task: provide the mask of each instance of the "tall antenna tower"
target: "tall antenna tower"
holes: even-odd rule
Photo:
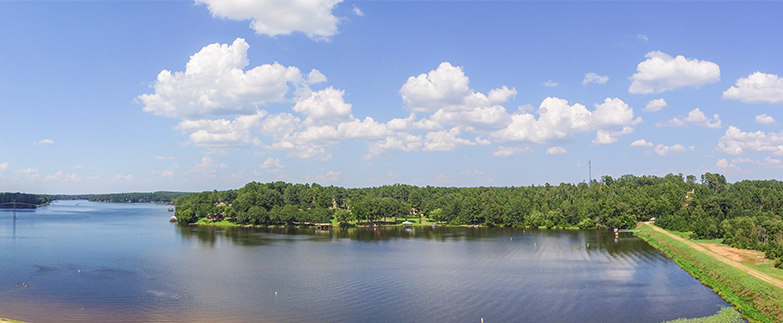
[[[592,182],[591,169],[591,162],[589,159],[588,164],[589,176],[589,180],[588,184],[590,187]]]

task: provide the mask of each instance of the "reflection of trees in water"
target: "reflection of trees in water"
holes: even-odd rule
[[[331,233],[332,239],[348,239],[366,242],[385,241],[404,239],[420,239],[440,241],[459,240],[473,240],[484,237],[488,237],[486,233],[481,233],[486,229],[458,228],[443,228],[421,227],[410,228],[398,227],[381,227],[373,228],[359,227],[357,228],[346,228],[334,229]]]
[[[616,238],[612,232],[604,230],[583,231],[537,230],[510,228],[447,228],[417,227],[413,228],[395,227],[379,227],[333,228],[329,230],[319,230],[292,226],[256,228],[201,226],[178,226],[179,233],[186,240],[196,240],[203,245],[213,247],[218,240],[227,241],[240,246],[256,246],[267,245],[277,242],[316,241],[331,241],[347,239],[365,242],[374,242],[409,239],[423,239],[443,242],[450,241],[470,241],[482,239],[495,239],[526,235],[532,239],[528,242],[543,242],[543,238],[549,237],[568,240],[572,245],[586,248],[588,252],[604,252],[613,257],[641,257],[649,259],[662,258],[661,254],[631,233],[622,233]]]
[[[211,226],[178,226],[178,230],[181,236],[186,240],[191,240],[195,239],[204,246],[214,247],[218,239],[222,241],[229,241],[234,244],[242,246],[253,246],[269,244],[271,240],[276,240],[264,236],[258,230],[236,227],[226,227],[226,228]]]
[[[216,241],[216,227],[206,226],[178,226],[178,230],[181,237],[182,237],[186,240],[193,240],[195,239],[203,245],[213,247]]]
[[[247,246],[267,245],[272,242],[285,241],[298,241],[302,240],[315,241],[331,241],[341,239],[348,239],[366,242],[385,241],[401,239],[423,239],[440,241],[455,240],[473,240],[492,235],[493,230],[466,228],[442,228],[420,227],[414,229],[401,227],[353,228],[334,228],[330,230],[318,230],[314,228],[284,227],[270,227],[254,228],[202,226],[178,226],[178,233],[186,240],[196,240],[206,246],[213,247],[218,240],[226,240],[238,245]]]
[[[586,231],[586,241],[592,246],[587,250],[599,250],[604,251],[609,255],[613,257],[642,257],[646,259],[665,258],[662,253],[653,248],[643,240],[633,235],[635,234],[628,232],[621,232],[616,238],[613,232],[606,230],[598,230],[594,231]]]

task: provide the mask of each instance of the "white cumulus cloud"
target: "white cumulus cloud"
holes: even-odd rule
[[[408,109],[414,112],[431,112],[443,106],[455,105],[459,105],[464,103],[466,97],[470,95],[471,91],[468,85],[469,80],[462,70],[462,67],[456,67],[447,62],[442,62],[438,68],[427,73],[409,77],[399,91]]]
[[[493,156],[498,157],[508,157],[519,154],[524,153],[530,152],[530,148],[528,147],[521,147],[523,148],[518,147],[504,146],[501,145],[493,152]]]
[[[213,16],[234,20],[251,20],[250,27],[257,33],[271,36],[291,34],[293,32],[302,32],[312,38],[321,39],[327,39],[337,33],[337,25],[340,20],[331,13],[334,8],[342,0],[256,0],[252,1],[240,0],[196,0],[196,4],[206,4],[209,10]]]
[[[687,150],[685,147],[680,144],[677,144],[669,146],[661,144],[657,144],[653,149],[653,151],[657,154],[662,156],[679,153],[686,152]]]
[[[421,149],[423,140],[422,136],[404,133],[399,133],[389,136],[371,144],[370,143],[369,152],[364,158],[372,158],[381,154],[386,151],[392,150],[409,152],[418,151]]]
[[[774,124],[777,122],[776,121],[773,117],[766,114],[763,114],[755,116],[755,121],[760,124],[771,125],[769,124]]]
[[[265,169],[272,171],[276,171],[281,169],[285,167],[284,166],[279,158],[272,158],[270,157],[265,160],[261,165],[259,165],[260,168]]]
[[[423,145],[423,151],[448,151],[453,150],[460,145],[477,145],[473,141],[458,137],[460,133],[460,128],[455,127],[447,131],[442,131],[430,132],[425,135]]]
[[[729,168],[734,168],[741,169],[736,165],[743,164],[749,164],[759,166],[766,168],[783,168],[783,160],[767,156],[760,160],[753,160],[749,158],[743,157],[739,157],[735,158],[730,161],[726,161],[724,162],[720,160],[715,164],[718,166],[724,165]]]
[[[674,57],[660,51],[651,51],[644,56],[647,59],[638,64],[636,73],[631,77],[632,83],[629,88],[629,93],[646,94],[656,92],[663,92],[672,90],[683,87],[697,87],[706,84],[716,82],[720,80],[720,69],[718,65],[710,61],[694,59],[688,59],[681,55]]]
[[[244,70],[249,64],[247,57],[248,44],[244,39],[238,38],[231,44],[209,44],[191,57],[184,72],[172,72],[165,70],[160,72],[153,86],[155,93],[139,95],[138,99],[144,106],[144,111],[151,112],[157,115],[187,119],[208,116],[222,116],[240,114],[252,114],[258,106],[272,102],[284,102],[291,86],[300,86],[305,78],[297,67],[286,67],[278,63],[261,65],[248,70]],[[318,78],[319,71],[314,77]]]
[[[723,169],[735,168],[737,167],[734,163],[730,163],[727,159],[723,158],[722,159],[718,159],[715,166],[718,168]]]
[[[717,146],[717,150],[731,155],[739,155],[748,152],[768,152],[777,155],[783,155],[783,132],[771,132],[769,133],[760,131],[752,132],[745,132],[734,126],[729,126],[724,135],[719,141]]]
[[[352,105],[343,100],[344,91],[329,87],[324,90],[313,92],[306,98],[298,100],[293,110],[307,116],[304,123],[308,125],[313,124],[333,124],[350,120],[351,116],[351,111]]]
[[[634,119],[634,114],[633,109],[619,98],[606,98],[604,102],[595,105],[596,109],[592,113],[592,121],[595,127],[616,126],[620,126],[637,124],[641,122],[641,118]]]
[[[654,146],[654,144],[643,139],[640,139],[635,141],[630,144],[633,147],[650,147]]]
[[[621,130],[617,131],[613,131],[601,129],[597,130],[596,134],[596,138],[591,142],[596,145],[606,144],[610,144],[614,143],[618,141],[620,136],[632,133],[634,129],[629,126],[624,126]]]
[[[445,125],[463,125],[471,128],[490,129],[498,129],[506,126],[511,120],[505,108],[498,105],[485,107],[480,106],[476,107],[462,107],[454,106],[440,109],[430,116],[429,120],[440,126]]]
[[[352,9],[353,13],[358,16],[364,16],[364,13],[361,9],[354,5]]]
[[[571,105],[564,99],[550,97],[543,100],[537,111],[538,119],[531,113],[520,111],[511,116],[511,122],[507,127],[490,133],[494,137],[502,140],[517,141],[528,141],[536,143],[543,143],[568,138],[578,133],[594,131],[600,131],[596,143],[605,143],[614,142],[619,135],[630,133],[633,129],[628,126],[641,122],[640,118],[633,119],[633,109],[618,98],[607,98],[603,103],[597,104],[595,111],[590,111],[583,105],[576,103]]]
[[[722,124],[718,114],[713,114],[712,118],[707,118],[706,115],[699,109],[697,108],[689,112],[690,113],[685,117],[676,117],[662,123],[657,123],[656,126],[661,127],[679,127],[689,125],[693,125],[702,127],[713,128],[720,128]]]
[[[662,98],[658,98],[660,99],[654,99],[648,102],[648,103],[643,110],[643,111],[650,112],[656,112],[661,110],[667,106],[668,105],[666,101]]]
[[[553,80],[549,80],[541,84],[546,87],[557,87],[559,85],[558,82],[552,81]]]
[[[261,128],[261,120],[267,113],[262,110],[258,110],[254,115],[243,115],[238,117],[234,120],[221,119],[213,120],[208,119],[192,120],[184,120],[180,122],[177,128],[185,132],[190,132],[189,138],[193,144],[203,146],[231,146],[254,145],[260,144],[260,140],[254,135]]]
[[[779,103],[783,102],[783,78],[778,77],[778,75],[759,72],[758,71],[745,78],[741,78],[737,80],[735,85],[723,92],[723,98],[728,99],[739,100],[746,103]]]
[[[592,72],[588,73],[586,73],[584,78],[582,82],[583,85],[592,84],[590,83],[600,84],[604,84],[608,82],[609,78],[608,76],[602,76],[596,73]]]
[[[551,146],[553,147],[548,147],[546,151],[546,154],[550,155],[563,154],[567,153],[567,151],[564,147],[560,146]]]
[[[324,174],[316,176],[316,179],[320,181],[331,181],[333,182],[338,180],[341,175],[342,171],[328,171]]]

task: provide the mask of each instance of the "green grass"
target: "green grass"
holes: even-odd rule
[[[758,279],[738,269],[728,265],[681,242],[655,231],[648,225],[642,225],[637,235],[665,253],[681,267],[714,291],[741,312],[743,317],[752,322],[783,322],[783,290]]]
[[[671,233],[682,238],[687,239],[691,239],[692,232],[671,231],[670,231],[669,232]]]
[[[0,323],[24,323],[21,321],[10,320],[8,319],[0,318]]]
[[[196,224],[203,225],[226,226],[237,226],[237,224],[233,222],[227,220],[217,221],[218,222],[213,221],[208,223],[207,220],[209,219],[205,218],[200,218],[196,223]]]
[[[714,315],[705,317],[689,319],[683,319],[683,318],[671,321],[663,322],[664,323],[739,323],[744,322],[740,313],[731,307],[723,307],[719,312]]]
[[[705,243],[710,243],[719,245],[724,246],[729,246],[724,244],[723,243],[723,239],[692,239],[693,233],[694,232],[667,231],[669,232],[684,239],[694,241],[692,242]]]
[[[782,270],[778,268],[774,267],[774,262],[769,263],[751,266],[753,268],[761,272],[778,279],[783,281],[783,270]]]
[[[694,242],[703,243],[707,243],[714,244],[722,246],[730,247],[730,246],[723,243],[723,239],[721,238],[717,238],[719,239],[699,239],[693,240]]]

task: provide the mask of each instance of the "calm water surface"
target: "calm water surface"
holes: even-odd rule
[[[483,318],[485,322],[654,322],[679,318],[712,315],[727,304],[658,251],[631,235],[616,239],[607,232],[585,231],[538,231],[532,230],[399,228],[336,230],[325,232],[305,229],[257,230],[234,228],[182,227],[168,223],[167,207],[153,204],[117,204],[80,201],[61,201],[34,211],[18,212],[15,222],[10,211],[0,211],[0,317],[37,322],[88,321],[353,322],[478,322]]]

